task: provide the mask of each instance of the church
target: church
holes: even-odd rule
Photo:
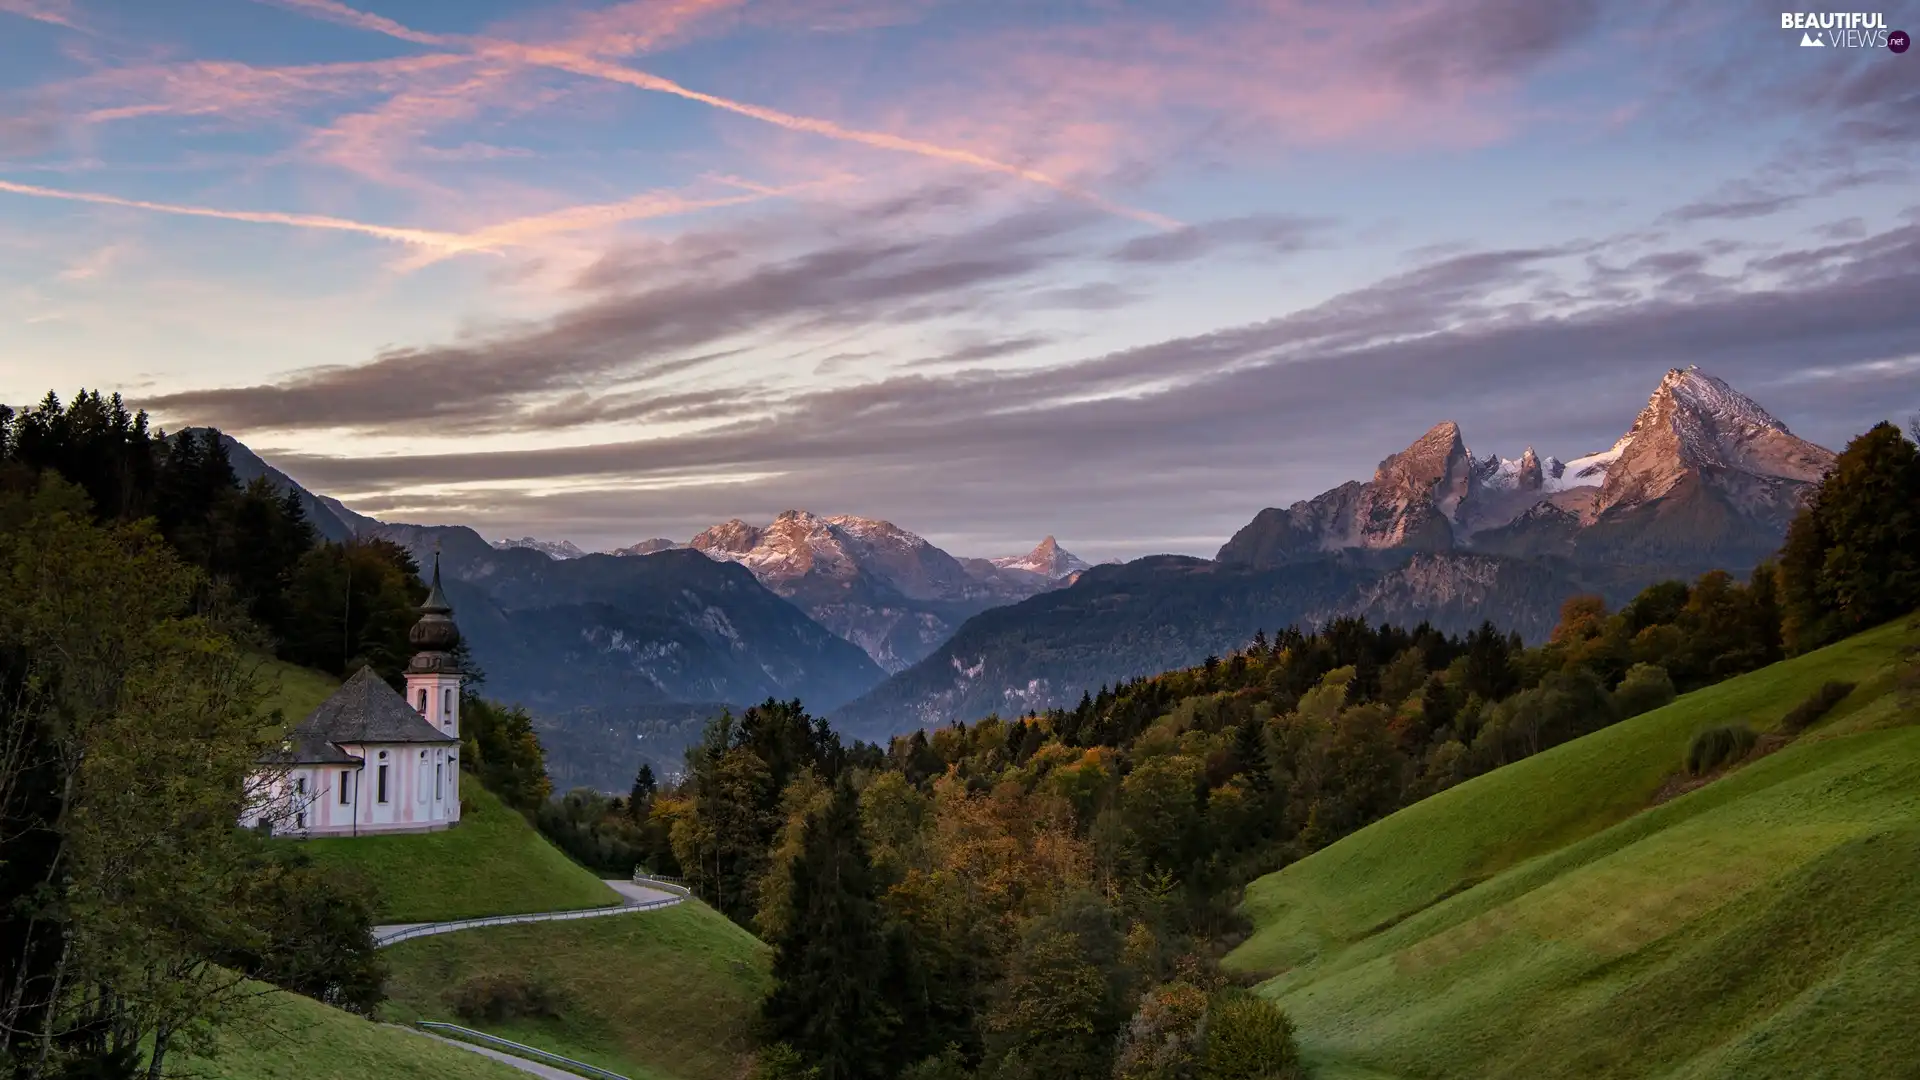
[[[288,734],[282,744],[259,759],[243,824],[294,837],[356,836],[441,830],[456,825],[460,817],[458,752],[461,672],[452,654],[461,639],[442,589],[436,555],[431,588],[408,639],[416,651],[406,668],[404,698],[368,667],[362,667]]]

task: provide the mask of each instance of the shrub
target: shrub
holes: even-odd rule
[[[949,1045],[940,1055],[928,1058],[906,1069],[900,1076],[900,1080],[969,1080],[972,1074],[967,1070],[958,1047]]]
[[[1707,729],[1696,735],[1686,755],[1686,769],[1692,776],[1701,776],[1744,758],[1759,741],[1752,728],[1744,724],[1734,724]]]
[[[1115,1080],[1162,1080],[1191,1076],[1198,1028],[1210,1005],[1206,991],[1188,981],[1178,980],[1159,985],[1145,996],[1124,1034],[1114,1071]]]
[[[1642,714],[1670,703],[1676,696],[1675,687],[1666,669],[1660,665],[1648,663],[1636,663],[1627,672],[1625,677],[1613,692],[1613,700],[1619,716],[1623,719]]]
[[[1836,681],[1828,681],[1788,712],[1781,721],[1781,731],[1791,734],[1796,734],[1805,730],[1825,716],[1855,689],[1855,683]]]
[[[750,1075],[752,1080],[817,1080],[821,1070],[816,1066],[807,1066],[799,1053],[786,1043],[775,1043],[762,1049]]]
[[[1234,988],[1217,995],[1202,1025],[1203,1048],[1200,1075],[1203,1080],[1304,1080],[1305,1074],[1291,1024],[1282,1010],[1267,999]]]
[[[472,976],[446,993],[446,1000],[456,1014],[469,1022],[498,1023],[518,1019],[554,1018],[560,1015],[562,1003],[557,993],[544,984],[517,973],[487,973]]]

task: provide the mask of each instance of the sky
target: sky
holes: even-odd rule
[[[85,388],[120,392],[164,426],[217,425],[307,486],[370,516],[610,548],[798,508],[888,519],[961,556],[1019,554],[1047,535],[1092,561],[1166,552],[1208,555],[1256,513],[1356,479],[1440,420],[1458,421],[1475,454],[1580,456],[1619,437],[1668,367],[1696,365],[1757,399],[1799,435],[1835,448],[1876,422],[1920,411],[1920,52],[1803,43],[1775,6],[1736,0],[1414,0],[353,0],[0,0],[0,400],[18,405]],[[1920,28],[1920,1],[1874,11],[1889,30]]]

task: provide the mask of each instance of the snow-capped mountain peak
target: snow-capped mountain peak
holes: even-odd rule
[[[1022,556],[1002,557],[989,560],[994,566],[1004,570],[1011,570],[1037,574],[1051,580],[1065,578],[1089,568],[1089,564],[1061,548],[1054,537],[1049,535],[1030,552]]]
[[[607,553],[617,556],[638,556],[651,554],[661,551],[679,549],[688,545],[662,538],[651,538],[623,548],[613,549]]]
[[[517,539],[504,539],[490,542],[491,546],[498,550],[525,549],[539,552],[557,560],[563,560],[583,557],[587,553],[569,541],[544,541],[529,536]]]

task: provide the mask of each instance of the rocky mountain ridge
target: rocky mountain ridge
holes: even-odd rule
[[[1048,537],[1031,553],[1002,560],[957,559],[928,541],[887,521],[844,515],[824,517],[802,510],[788,510],[762,528],[737,519],[704,530],[687,545],[713,559],[740,563],[772,591],[792,601],[822,625],[864,649],[885,671],[899,671],[920,660],[946,640],[968,617],[1066,583],[1086,565]]]
[[[490,542],[492,546],[498,550],[522,549],[535,551],[557,560],[573,559],[583,557],[587,553],[569,541],[544,541],[529,536],[518,539],[504,539]]]
[[[1622,562],[1691,549],[1697,565],[1751,563],[1775,548],[1805,489],[1820,479],[1834,454],[1798,438],[1758,403],[1697,368],[1670,369],[1626,433],[1607,450],[1566,461],[1539,458],[1531,446],[1518,459],[1474,456],[1454,421],[1439,423],[1406,449],[1383,460],[1370,482],[1350,482],[1309,500],[1263,511],[1219,550],[1220,560],[1268,567],[1344,549],[1420,551],[1474,550],[1523,556],[1554,554],[1581,562]]]

